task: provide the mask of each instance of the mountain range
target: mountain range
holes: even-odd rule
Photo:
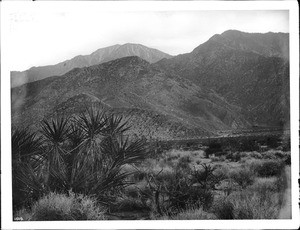
[[[99,49],[89,55],[79,55],[69,60],[64,61],[54,65],[43,66],[37,67],[33,67],[27,70],[23,71],[11,71],[11,88],[27,83],[43,79],[52,76],[58,76],[62,75],[66,73],[74,68],[78,68],[90,66],[103,63],[109,61],[124,57],[131,56],[138,56],[147,61],[153,63],[158,61],[164,58],[169,58],[172,56],[156,49],[151,48],[138,44],[126,43],[128,44],[120,45],[119,44]]]
[[[184,77],[197,85],[213,90],[231,104],[243,108],[242,113],[247,119],[253,123],[273,125],[278,125],[288,120],[289,112],[289,34],[281,33],[268,33],[264,34],[254,33],[246,33],[233,30],[229,30],[219,35],[215,35],[206,42],[197,47],[190,53],[177,56],[173,58],[161,60],[155,64],[158,68],[163,69],[168,72],[172,72]]]
[[[268,33],[264,34],[248,33],[231,30],[212,37],[206,42],[195,48],[192,52],[172,57],[159,51],[140,45],[131,44],[119,45],[97,50],[94,54],[78,57],[86,57],[84,67],[79,66],[60,76],[54,74],[50,78],[43,74],[31,79],[32,82],[12,88],[12,121],[14,126],[35,126],[40,120],[62,114],[67,115],[82,112],[87,105],[98,106],[122,115],[132,127],[130,135],[144,136],[148,138],[160,139],[191,138],[215,135],[220,131],[250,128],[254,125],[269,126],[288,126],[289,122],[289,35],[284,33]],[[74,67],[76,62],[72,59],[65,63],[73,63]],[[117,52],[125,47],[128,52]],[[124,55],[129,53],[134,52],[134,56]]]

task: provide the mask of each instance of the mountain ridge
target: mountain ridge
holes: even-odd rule
[[[58,111],[64,112],[71,111],[80,111],[85,105],[96,103],[113,110],[118,109],[122,109],[126,115],[129,110],[135,109],[134,120],[139,120],[138,124],[144,127],[143,122],[150,123],[154,125],[159,132],[164,134],[157,134],[160,138],[184,136],[189,134],[200,135],[210,135],[217,130],[241,127],[249,125],[238,113],[238,109],[225,102],[212,91],[203,90],[190,82],[175,75],[170,76],[162,71],[152,67],[151,64],[138,57],[126,57],[97,65],[75,69],[60,77],[54,77],[55,79],[45,79],[12,89],[12,106],[13,110],[12,115],[13,123],[17,125],[27,125],[38,122],[46,117],[50,117]],[[34,88],[34,92],[23,93],[29,88]],[[24,95],[22,102],[17,102],[17,98]],[[151,127],[147,127],[150,133],[155,133]],[[161,118],[157,122],[156,118],[157,116]],[[44,81],[52,81],[45,84]],[[138,125],[134,124],[137,130]],[[159,128],[161,125],[164,129]]]
[[[147,61],[151,62],[155,62],[163,58],[169,58],[172,56],[156,49],[150,48],[140,44],[126,43],[120,46],[119,44],[111,46],[98,49],[90,54],[86,55],[78,55],[72,58],[62,62],[52,65],[33,67],[27,70],[23,71],[11,71],[11,88],[30,82],[43,79],[52,76],[58,76],[62,75],[66,73],[74,68],[79,68],[99,64],[110,61],[116,59],[128,56],[139,56]]]
[[[244,112],[243,113],[252,123],[270,123],[277,125],[288,120],[289,108],[289,60],[285,57],[286,53],[279,53],[280,49],[284,51],[287,49],[279,47],[288,47],[288,34],[277,34],[273,33],[261,34],[253,34],[236,31],[226,31],[220,35],[215,35],[202,44],[197,47],[190,53],[179,55],[169,59],[164,59],[153,64],[158,68],[163,69],[168,72],[175,73],[190,80],[198,86],[215,90],[217,94],[225,98],[230,103],[242,107]],[[274,43],[269,42],[265,49],[260,48],[266,40],[275,41]],[[275,53],[273,47],[278,47]],[[280,40],[282,35],[284,40]],[[273,107],[269,105],[273,103]],[[259,35],[257,39],[254,38]]]
[[[280,40],[272,38],[273,32],[267,35],[261,34],[258,39],[246,33],[233,31],[229,31],[224,35],[216,35],[190,52],[159,61],[152,64],[137,56],[129,56],[86,67],[75,68],[61,76],[54,76],[20,86],[12,89],[12,120],[14,125],[36,125],[40,120],[58,115],[67,114],[71,115],[82,111],[85,106],[95,105],[121,115],[130,120],[130,124],[133,128],[131,135],[144,136],[149,139],[194,138],[215,135],[220,131],[229,130],[236,130],[258,126],[269,126],[286,127],[289,123],[289,61],[278,50],[286,50],[279,47],[289,39],[276,43]],[[276,42],[261,49],[264,39]],[[129,44],[126,48],[131,49]]]

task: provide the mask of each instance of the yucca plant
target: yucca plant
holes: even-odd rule
[[[30,130],[27,126],[27,128],[21,129],[15,129],[12,134],[12,158],[14,163],[21,162],[28,162],[35,156],[40,155],[41,152],[42,140],[39,136],[38,138],[35,133],[30,132]]]
[[[132,183],[126,179],[131,173],[127,173],[123,172],[122,167],[127,164],[131,164],[135,163],[144,159],[147,153],[146,145],[144,140],[138,140],[131,142],[126,138],[119,137],[114,140],[108,136],[101,144],[101,151],[103,156],[105,157],[102,163],[102,167],[101,174],[95,174],[93,185],[90,189],[90,192],[95,193],[98,191],[102,191],[101,193],[97,193],[100,198],[104,195],[108,197],[114,196],[121,189],[125,186]]]
[[[46,172],[45,183],[49,186],[51,190],[64,190],[67,186],[65,182],[67,179],[67,171],[64,159],[67,154],[69,154],[67,150],[67,145],[68,137],[70,130],[70,126],[68,122],[69,118],[67,117],[61,117],[48,120],[43,120],[41,124],[41,132],[44,142],[45,151],[44,155],[45,159]]]
[[[96,194],[100,200],[105,200],[102,198],[106,196],[106,200],[121,188],[130,183],[126,180],[128,173],[122,173],[122,166],[126,164],[130,164],[144,159],[147,153],[146,145],[145,141],[131,141],[127,138],[124,138],[124,134],[129,128],[126,122],[123,122],[123,117],[112,114],[108,114],[92,107],[84,113],[75,118],[73,122],[78,128],[80,136],[75,132],[71,133],[71,139],[77,141],[73,145],[78,145],[72,150],[73,156],[73,172],[71,177],[73,182],[72,188],[76,191],[91,194]],[[80,177],[80,183],[77,182]]]
[[[91,107],[85,112],[77,116],[71,117],[59,117],[48,120],[43,120],[40,127],[40,136],[38,139],[35,134],[24,134],[20,131],[16,131],[12,138],[14,147],[13,158],[22,163],[22,167],[17,173],[13,172],[18,180],[22,180],[21,184],[24,191],[34,194],[34,198],[49,192],[58,192],[67,194],[71,190],[76,193],[95,196],[101,203],[108,203],[114,200],[120,191],[127,185],[132,183],[126,179],[130,173],[124,172],[123,167],[126,164],[132,164],[144,159],[148,152],[145,140],[139,140],[131,141],[123,135],[130,128],[122,117],[104,112]]]
[[[25,206],[40,197],[44,193],[45,189],[41,182],[41,171],[40,165],[43,160],[42,153],[43,152],[42,145],[42,139],[36,136],[36,134],[31,132],[29,128],[25,128],[23,129],[14,129],[12,133],[12,175],[13,197],[13,205],[14,209],[20,208],[21,206]]]

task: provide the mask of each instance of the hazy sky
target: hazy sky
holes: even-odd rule
[[[235,29],[247,32],[288,32],[288,11],[186,11],[167,11],[157,12],[153,11],[137,12],[98,12],[94,9],[91,11],[64,11],[60,9],[54,10],[42,10],[31,12],[18,12],[10,14],[10,49],[11,55],[14,59],[11,68],[14,70],[24,70],[34,66],[53,64],[69,59],[77,55],[83,55],[88,54],[100,48],[116,44],[133,43],[139,43],[162,51],[174,55],[182,53],[190,52],[196,47],[207,40],[213,35],[217,33],[221,33],[229,29]]]

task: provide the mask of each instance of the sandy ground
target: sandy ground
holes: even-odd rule
[[[287,179],[287,186],[284,197],[284,203],[283,207],[280,212],[279,215],[279,219],[290,219],[292,218],[291,207],[292,209],[291,202],[291,168],[286,166],[285,171]]]

